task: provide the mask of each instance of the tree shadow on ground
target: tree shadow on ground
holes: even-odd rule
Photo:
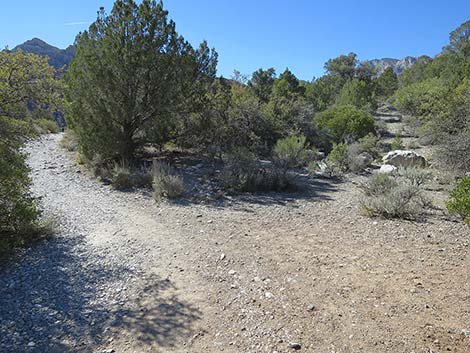
[[[110,254],[91,253],[85,246],[80,236],[69,237],[61,236],[38,245],[26,251],[14,261],[4,264],[0,269],[0,352],[92,352],[106,341],[108,337],[127,333],[137,342],[147,345],[152,344],[159,347],[171,347],[181,340],[191,337],[193,323],[201,317],[201,313],[191,305],[178,299],[175,289],[169,280],[161,279],[155,276],[145,278],[145,281],[136,281],[142,276],[124,263],[109,260]],[[130,277],[137,280],[129,282]],[[128,286],[123,291],[122,286]]]
[[[205,198],[195,197],[184,197],[167,201],[171,203],[182,206],[189,206],[197,204],[203,204],[206,206],[214,208],[223,208],[235,205],[248,205],[252,204],[269,206],[270,205],[290,205],[300,200],[307,200],[312,202],[321,201],[326,201],[331,200],[330,194],[338,191],[338,186],[343,182],[340,180],[317,178],[313,178],[306,176],[299,176],[296,181],[297,185],[295,190],[280,192],[273,191],[271,192],[250,192],[228,193],[207,195]]]

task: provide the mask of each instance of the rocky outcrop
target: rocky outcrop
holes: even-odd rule
[[[385,164],[397,167],[423,167],[426,165],[426,161],[424,157],[411,150],[395,150],[391,151],[384,156],[383,159],[384,164]]]
[[[409,56],[402,59],[387,58],[375,59],[368,61],[377,71],[377,76],[381,75],[387,67],[391,67],[396,74],[399,74],[412,65],[417,61],[417,58]]]

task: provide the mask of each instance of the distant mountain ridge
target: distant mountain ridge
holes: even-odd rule
[[[415,57],[408,56],[402,59],[386,58],[369,60],[368,62],[374,67],[375,67],[377,71],[377,75],[382,74],[385,69],[389,67],[393,69],[394,72],[398,75],[406,69],[413,65],[418,59]]]
[[[60,49],[47,43],[39,38],[34,38],[15,47],[12,51],[16,51],[20,49],[26,53],[32,53],[47,57],[50,65],[56,68],[61,68],[64,66],[68,67],[71,61],[75,55],[75,48],[72,44],[65,49]]]
[[[27,53],[34,53],[43,56],[48,57],[50,65],[56,68],[60,68],[64,66],[68,67],[75,54],[75,48],[72,44],[65,49],[60,49],[47,43],[39,38],[34,38],[14,47],[13,52],[20,49]],[[412,65],[418,60],[414,57],[408,56],[402,59],[388,58],[367,60],[377,71],[377,75],[380,75],[387,67],[391,67],[396,74],[399,74]]]

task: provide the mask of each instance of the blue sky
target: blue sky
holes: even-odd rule
[[[470,0],[425,1],[419,0],[411,1],[397,0],[384,2],[368,0],[324,0],[320,1],[310,0],[166,0],[164,4],[177,24],[177,31],[195,45],[205,38],[219,53],[218,73],[229,77],[235,68],[245,74],[250,74],[258,68],[274,67],[279,74],[288,66],[299,78],[308,80],[322,75],[324,62],[330,58],[353,51],[362,59],[426,55],[435,56],[448,41],[448,33],[463,22],[470,19]],[[113,0],[0,0],[0,47],[12,47],[32,37],[38,37],[56,46],[63,48],[72,43],[76,34],[87,27],[95,18],[97,9],[102,6],[110,10]]]

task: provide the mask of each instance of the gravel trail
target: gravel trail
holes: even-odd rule
[[[361,216],[357,183],[363,177],[353,177],[347,182],[336,184],[314,179],[312,192],[303,194],[242,196],[229,198],[221,203],[203,204],[187,202],[156,204],[146,192],[118,192],[84,175],[59,146],[61,134],[44,136],[28,144],[34,192],[43,196],[42,204],[47,213],[60,217],[58,236],[21,252],[0,269],[0,352],[184,352],[191,353],[222,352],[338,352],[470,352],[470,243],[468,227],[435,214],[424,222],[372,219]]]

